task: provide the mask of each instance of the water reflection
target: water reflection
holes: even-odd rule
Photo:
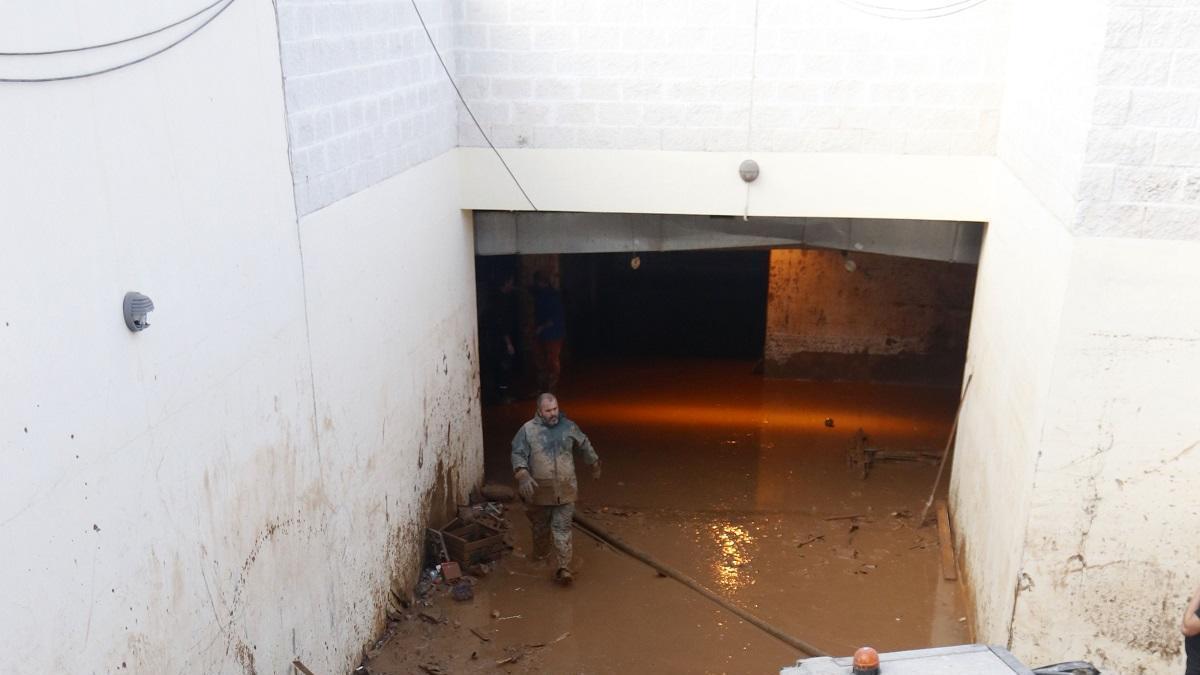
[[[743,527],[729,523],[715,523],[709,526],[718,548],[718,557],[714,565],[714,569],[718,583],[727,590],[733,591],[753,584],[754,580],[742,568],[750,562],[749,548],[753,543],[753,538]]]
[[[799,409],[789,401],[749,406],[739,406],[704,403],[673,403],[660,401],[614,402],[583,399],[572,401],[570,411],[572,419],[585,420],[590,424],[618,425],[625,426],[638,425],[734,428],[762,428],[768,426],[777,431],[827,431],[826,417],[836,419],[839,426],[851,429],[862,426],[876,433],[911,431],[915,423],[925,423],[919,414],[907,411],[901,413],[865,408],[857,404],[823,402],[819,409]]]

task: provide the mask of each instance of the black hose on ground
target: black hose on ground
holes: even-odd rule
[[[606,531],[592,520],[576,512],[574,516],[575,525],[588,534],[646,564],[660,573],[674,579],[756,627],[793,648],[811,656],[826,656],[827,654],[809,643],[789,635],[753,615],[712,592],[690,577],[675,569],[658,561],[648,554],[626,543],[622,540]]]

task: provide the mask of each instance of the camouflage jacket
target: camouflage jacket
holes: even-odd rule
[[[537,505],[553,505],[571,503],[576,500],[578,489],[573,453],[577,450],[581,452],[584,462],[590,466],[600,460],[588,438],[573,421],[561,415],[556,426],[547,426],[538,415],[524,424],[513,438],[511,460],[514,472],[526,467],[538,484],[532,502]]]

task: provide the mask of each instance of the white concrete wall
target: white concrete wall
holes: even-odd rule
[[[981,640],[1006,643],[1028,663],[1086,657],[1112,672],[1162,672],[1181,667],[1181,639],[1175,627],[1184,597],[1194,583],[1194,548],[1174,541],[1194,526],[1194,512],[1183,498],[1196,428],[1187,412],[1200,404],[1189,369],[1198,361],[1194,344],[1200,324],[1185,308],[1193,304],[1195,245],[1132,239],[1194,239],[1196,225],[1186,186],[1200,155],[1190,135],[1197,121],[1193,94],[1195,33],[1184,28],[1197,18],[1191,5],[1153,7],[1144,2],[1016,4],[998,154],[998,180],[980,270],[967,369],[977,375],[960,430],[952,488],[962,556]]]
[[[282,672],[297,655],[319,672],[346,671],[379,622],[388,584],[410,580],[423,514],[460,495],[480,474],[469,234],[459,208],[527,208],[499,166],[478,144],[405,3],[321,2],[242,0],[194,39],[157,59],[101,79],[53,85],[0,85],[0,282],[5,290],[0,308],[0,447],[5,459],[0,539],[13,543],[0,564],[0,638],[15,672]],[[937,22],[884,22],[827,1],[742,3],[434,1],[420,3],[466,94],[540,207],[566,211],[989,220],[967,371],[976,375],[961,430],[952,492],[981,639],[1008,642],[1030,662],[1084,656],[1122,672],[1178,666],[1178,639],[1169,626],[1194,578],[1185,534],[1195,522],[1183,489],[1193,460],[1196,352],[1194,246],[1079,238],[1087,234],[1196,239],[1197,9],[1188,3],[1021,3],[1009,37],[1011,2],[996,0]],[[115,14],[75,0],[0,8],[0,44],[18,49],[107,40],[159,24],[191,9],[140,1]],[[120,296],[131,288],[149,293],[159,305],[149,332],[131,336],[119,319]],[[735,172],[747,149],[758,155],[764,174],[748,191]],[[94,57],[74,55],[50,63],[69,69]]]
[[[320,525],[301,505],[301,495],[319,481],[303,298],[279,79],[274,16],[268,3],[238,2],[200,34],[162,57],[106,77],[59,84],[0,86],[0,145],[6,149],[0,161],[0,274],[3,293],[0,436],[5,468],[0,500],[0,537],[7,545],[0,567],[0,636],[11,673],[176,672],[238,672],[254,657],[261,668],[292,653],[292,644],[323,641],[322,604],[309,597],[325,585],[307,542]],[[147,332],[132,335],[123,324],[120,301],[127,290],[142,290],[157,303]],[[26,25],[48,44],[61,44],[54,21]],[[99,37],[84,30],[73,41]]]
[[[933,21],[895,21],[862,14],[832,0],[689,1],[627,0],[600,3],[509,0],[479,0],[466,3],[458,71],[464,94],[494,142],[501,147],[723,151],[736,150],[921,154],[991,154],[995,148],[1009,2],[994,0],[969,11]],[[484,141],[465,114],[460,117],[460,144],[482,146]]]
[[[452,149],[457,143],[456,98],[410,3],[380,0],[344,1],[279,0],[278,13],[297,208],[302,216]],[[458,0],[422,0],[417,4],[451,72],[456,68],[456,24],[463,8]]]
[[[988,225],[977,278],[965,372],[972,379],[960,417],[950,491],[961,567],[966,574],[977,637],[981,642],[1008,644],[1014,592],[1021,570],[1036,457],[1040,450],[1060,319],[1063,309],[1073,244],[1064,227],[1021,182],[1001,166],[996,173],[996,210]]]
[[[753,153],[762,173],[748,188],[737,173],[745,153],[596,150],[508,149],[503,154],[538,209],[545,211],[862,218],[982,221],[989,217],[992,203],[994,159],[986,157],[792,153]],[[529,210],[529,205],[490,149],[458,148],[463,208],[478,210]]]
[[[146,63],[101,78],[46,85],[0,85],[0,289],[0,453],[4,465],[0,504],[0,640],[7,673],[289,673],[293,657],[322,673],[348,672],[379,625],[390,581],[404,589],[414,572],[424,509],[443,494],[460,498],[481,471],[474,375],[474,323],[471,239],[458,204],[453,156],[444,155],[297,222],[288,156],[275,15],[270,2],[241,0],[192,40]],[[191,7],[139,8],[93,17],[90,3],[70,2],[0,21],[0,44],[20,48],[64,45],[61,16],[81,17],[70,43],[110,39],[175,18]],[[121,301],[126,290],[145,291],[157,304],[148,331],[131,335],[122,322]]]
[[[1096,77],[1100,55],[1104,45],[1106,6],[1091,0],[1063,0],[1051,3],[1018,0],[1014,5],[1007,52],[1008,56],[997,155],[1025,184],[1049,212],[1065,224],[1073,221],[1096,91]]]
[[[305,498],[326,525],[315,537],[314,550],[328,552],[317,557],[327,584],[320,591],[330,606],[320,628],[353,645],[378,635],[389,587],[405,596],[415,583],[427,524],[441,527],[482,477],[483,466],[476,340],[473,241],[469,219],[458,209],[453,156],[443,155],[300,220],[305,283],[308,290],[316,411],[320,432],[321,482]],[[324,672],[344,672],[335,660]]]
[[[1182,640],[1177,627],[1189,594],[1197,584],[1195,524],[1200,513],[1192,489],[1200,464],[1200,422],[1194,414],[1200,399],[1196,384],[1196,364],[1200,362],[1200,318],[1187,309],[1200,303],[1200,243],[1091,238],[1077,240],[1044,414],[1044,431],[1031,492],[1022,589],[1017,599],[1013,639],[1017,653],[1028,661],[1051,661],[1063,655],[1090,659],[1117,673],[1183,672]]]
[[[951,494],[960,558],[970,597],[978,640],[1010,645],[1014,595],[1021,576],[1035,459],[1040,451],[1049,388],[1072,253],[1069,225],[1074,217],[1095,88],[1095,73],[1104,38],[1105,9],[1085,0],[1057,3],[1015,2],[1012,13],[992,201],[977,282],[965,373],[973,378],[958,431]]]

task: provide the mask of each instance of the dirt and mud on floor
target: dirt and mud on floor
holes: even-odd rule
[[[958,401],[955,389],[764,380],[746,362],[660,361],[653,363],[600,363],[571,373],[560,393],[561,408],[590,436],[604,463],[604,476],[597,482],[581,471],[579,510],[618,536],[778,628],[833,654],[846,655],[864,643],[885,651],[970,642],[958,585],[941,577],[936,527],[916,527],[938,467],[930,462],[877,462],[864,481],[860,467],[847,466],[847,450],[861,426],[878,449],[941,451]],[[772,673],[803,655],[675,581],[575,529],[575,584],[565,589],[551,581],[552,569],[531,562],[529,525],[517,503],[508,511],[514,547],[487,576],[476,580],[473,600],[456,603],[444,588],[430,594],[430,606],[414,605],[368,665],[373,675],[432,672],[597,673],[636,672]],[[532,416],[532,399],[484,410],[488,480],[511,483],[507,444],[520,423]]]

